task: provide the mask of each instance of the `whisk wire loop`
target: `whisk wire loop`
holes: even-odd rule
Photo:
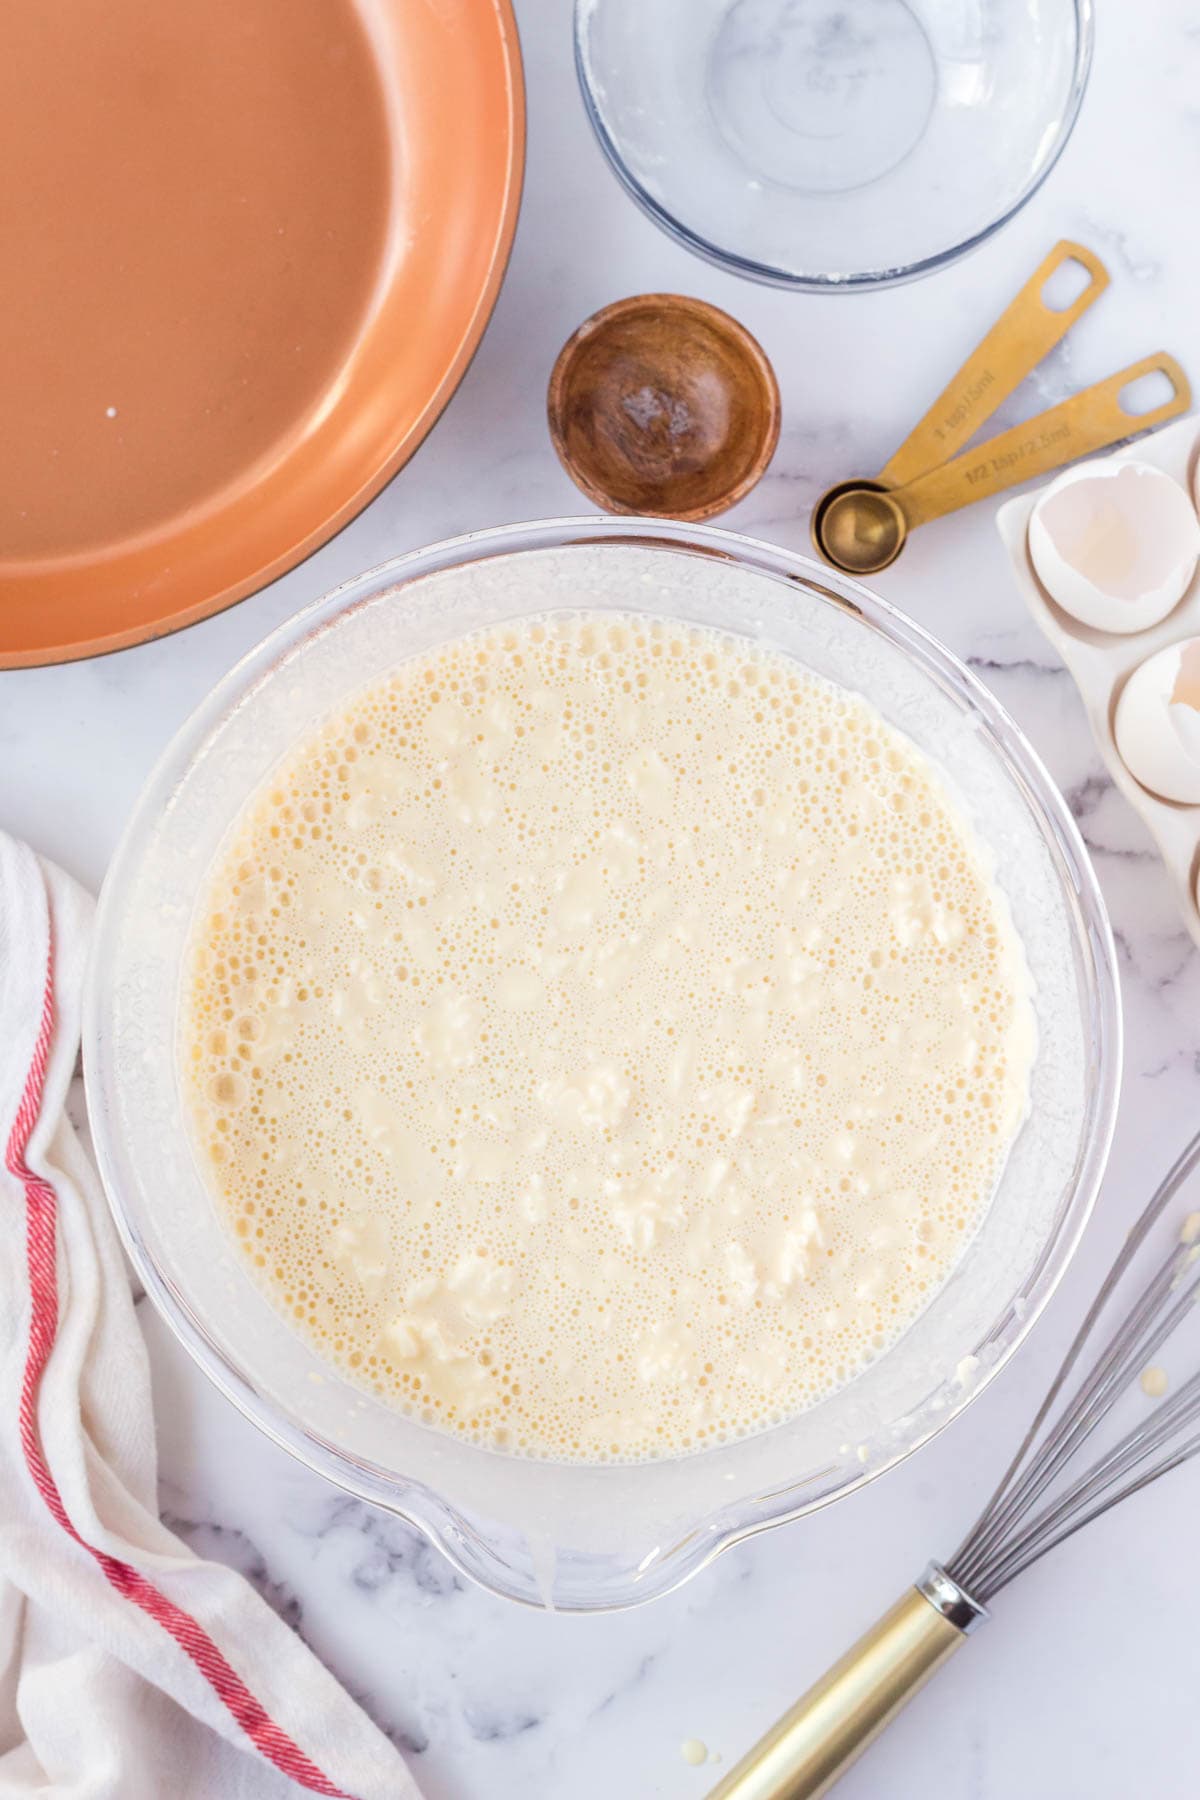
[[[1177,1435],[1200,1419],[1200,1374],[1192,1377],[1148,1419],[1137,1424],[1078,1477],[1053,1494],[1071,1464],[1104,1423],[1119,1398],[1191,1313],[1200,1295],[1200,1244],[1180,1236],[1111,1332],[1092,1365],[1069,1397],[1062,1399],[1076,1365],[1156,1224],[1200,1162],[1200,1136],[1198,1132],[1170,1169],[1126,1239],[1017,1452],[990,1501],[945,1569],[954,1581],[985,1606],[1003,1586],[1047,1552],[1123,1500],[1200,1453],[1200,1433],[1179,1442]]]

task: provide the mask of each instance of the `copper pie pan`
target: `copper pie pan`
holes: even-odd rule
[[[69,660],[142,642],[216,613],[295,565],[357,513],[412,454],[452,394],[482,334],[500,286],[516,222],[524,154],[524,106],[518,40],[509,0],[71,0],[69,7],[12,0],[0,68],[0,623],[0,668]]]

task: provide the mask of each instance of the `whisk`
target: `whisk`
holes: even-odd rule
[[[996,1595],[1024,1570],[1083,1527],[1200,1452],[1200,1372],[1191,1376],[1140,1422],[1103,1449],[1092,1443],[1111,1410],[1192,1310],[1200,1292],[1200,1211],[1172,1224],[1165,1255],[1161,1247],[1167,1210],[1200,1161],[1200,1132],[1177,1159],[1127,1238],[999,1486],[962,1544],[945,1563],[932,1562],[916,1585],[797,1703],[711,1793],[708,1800],[819,1800],[932,1675],[985,1619]],[[1068,1387],[1086,1348],[1137,1285],[1134,1264],[1143,1269],[1157,1258],[1157,1265],[1102,1342],[1090,1367]],[[1091,1444],[1093,1458],[1078,1473],[1080,1453]]]

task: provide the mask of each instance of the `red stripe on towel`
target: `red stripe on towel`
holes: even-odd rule
[[[57,1201],[53,1185],[27,1168],[25,1156],[42,1101],[54,1021],[53,952],[51,947],[39,1031],[22,1098],[8,1139],[5,1161],[10,1172],[23,1184],[26,1201],[27,1262],[31,1303],[29,1339],[19,1409],[20,1436],[26,1464],[41,1497],[57,1523],[94,1558],[113,1587],[162,1626],[192,1660],[256,1748],[272,1764],[304,1788],[334,1800],[349,1800],[269,1715],[200,1624],[170,1600],[132,1566],[85,1542],[72,1524],[43,1454],[37,1427],[37,1399],[40,1382],[56,1337],[58,1318],[57,1266]]]

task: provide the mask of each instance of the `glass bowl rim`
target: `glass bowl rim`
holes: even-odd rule
[[[980,1350],[1012,1333],[995,1354],[983,1357],[977,1378],[901,1447],[791,1504],[785,1488],[774,1511],[749,1495],[694,1521],[649,1567],[631,1564],[553,1597],[555,1611],[618,1611],[672,1591],[733,1545],[839,1499],[905,1459],[944,1429],[997,1374],[1023,1342],[1068,1268],[1090,1215],[1105,1169],[1115,1124],[1122,1065],[1122,1017],[1115,947],[1099,885],[1077,826],[1039,757],[1004,707],[955,655],[926,630],[872,591],[803,555],[727,529],[647,518],[591,515],[531,521],[471,532],[409,551],[339,585],[282,622],[225,673],[172,737],[144,784],[106,874],[99,901],[84,999],[83,1064],[95,1155],[113,1218],[136,1274],[166,1325],[207,1377],[267,1437],[340,1490],[405,1520],[440,1551],[456,1570],[494,1594],[539,1608],[548,1604],[534,1568],[501,1555],[485,1530],[449,1499],[411,1478],[378,1470],[290,1420],[225,1353],[174,1280],[161,1269],[144,1239],[123,1171],[131,1160],[106,1110],[106,979],[114,964],[127,879],[193,760],[233,700],[251,691],[293,649],[378,589],[497,555],[586,544],[625,543],[714,555],[777,580],[791,580],[863,621],[917,661],[924,673],[984,716],[1008,773],[1021,781],[1070,875],[1078,913],[1073,932],[1084,962],[1096,1077],[1089,1085],[1077,1177],[1021,1291],[990,1324]]]
[[[594,97],[585,42],[585,19],[597,0],[574,0],[574,63],[584,109],[606,161],[622,187],[658,228],[689,252],[716,267],[761,284],[808,293],[868,292],[905,284],[949,266],[981,246],[1010,221],[1036,193],[1053,170],[1073,133],[1089,78],[1094,50],[1094,0],[1070,0],[1075,17],[1076,47],[1071,84],[1055,139],[1043,165],[1000,213],[956,244],[905,264],[841,273],[799,272],[737,254],[688,227],[641,185],[625,162]]]

